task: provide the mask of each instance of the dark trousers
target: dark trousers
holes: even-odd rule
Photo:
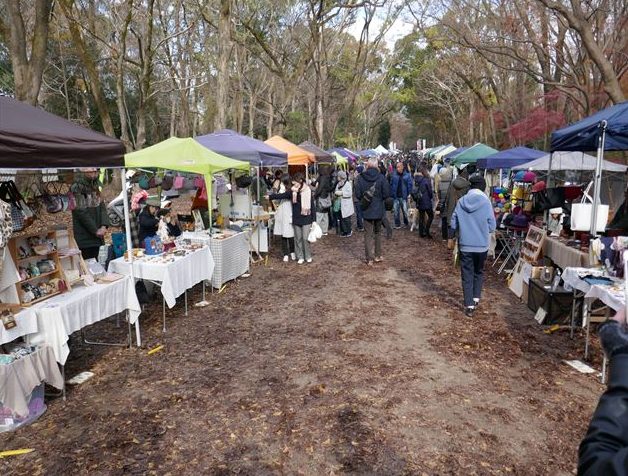
[[[282,237],[281,239],[282,243],[282,248],[283,256],[288,256],[292,253],[294,253],[295,249],[294,238],[286,238]]]
[[[363,212],[359,202],[354,202],[354,206],[356,214],[357,226],[358,230],[364,230]]]
[[[367,261],[372,261],[376,257],[381,257],[382,254],[381,249],[381,238],[382,220],[372,220],[364,219],[365,237],[365,253]]]
[[[419,210],[419,232],[420,236],[425,237],[430,235],[430,230],[434,217],[434,213],[432,209],[425,210]]]
[[[347,235],[351,233],[352,229],[351,216],[343,218],[340,218],[340,226],[341,234],[343,235]]]
[[[447,240],[448,238],[449,233],[447,220],[447,216],[445,215],[441,215],[441,235],[443,240]]]
[[[82,247],[81,252],[83,259],[88,259],[95,258],[97,259],[98,257],[100,246],[95,246],[97,247],[91,247],[83,248]]]
[[[484,267],[488,252],[484,252],[460,252],[461,271],[464,302],[465,307],[474,306],[474,298],[480,299],[483,281]]]

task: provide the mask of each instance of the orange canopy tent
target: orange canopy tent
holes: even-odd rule
[[[307,166],[311,163],[315,163],[316,159],[314,154],[303,149],[289,141],[279,136],[274,136],[265,141],[265,143],[283,152],[287,153],[288,157],[288,165],[303,165]]]

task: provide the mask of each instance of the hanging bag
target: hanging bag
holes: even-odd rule
[[[12,180],[0,183],[0,199],[10,205],[10,214],[12,222],[12,232],[18,232],[23,230],[32,224],[34,217],[33,213],[23,199],[14,182]]]
[[[593,200],[589,194],[589,192],[593,184],[594,183],[590,182],[582,197],[582,201],[579,203],[573,203],[571,211],[571,229],[574,231],[590,231],[593,212]],[[597,210],[596,224],[595,231],[600,232],[604,231],[608,222],[609,210],[609,206],[607,205],[599,204]],[[591,203],[586,202],[587,198]]]

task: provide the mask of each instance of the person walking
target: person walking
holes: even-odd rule
[[[291,259],[294,261],[296,259],[293,221],[292,216],[292,200],[291,181],[289,176],[283,175],[277,193],[269,194],[269,200],[280,201],[275,214],[275,221],[273,233],[276,236],[281,236],[283,257],[283,261],[287,262]]]
[[[440,170],[435,180],[435,188],[437,201],[437,210],[440,215],[441,223],[441,236],[443,240],[448,240],[448,224],[449,224],[447,216],[446,203],[447,193],[453,180],[453,169],[446,163]]]
[[[453,214],[456,206],[459,199],[466,194],[470,187],[469,181],[467,180],[468,176],[468,172],[466,168],[461,169],[457,177],[452,182],[447,192],[446,199],[446,215],[448,224],[451,224]],[[448,237],[453,239],[453,236]]]
[[[332,191],[332,183],[330,165],[321,165],[319,168],[319,175],[317,181],[316,188],[314,192],[314,197],[316,208],[316,220],[320,227],[324,235],[328,235],[329,221],[329,209],[332,205],[332,199],[331,195]]]
[[[352,183],[347,178],[347,172],[340,170],[337,175],[338,181],[335,191],[336,200],[340,201],[340,226],[341,236],[348,237],[352,235],[352,225],[351,221],[354,213],[353,196],[353,190]]]
[[[393,228],[388,218],[388,214],[386,209],[384,206],[384,211],[381,223],[383,227],[386,231],[386,239],[392,239],[393,232]],[[386,166],[383,161],[378,164],[378,169],[388,185],[390,184],[389,175]],[[390,193],[389,191],[389,196],[386,198],[390,198]],[[390,191],[390,187],[387,189]],[[392,165],[389,166],[392,168]]]
[[[415,178],[415,186],[416,190],[415,201],[417,201],[417,207],[419,214],[419,233],[420,237],[431,238],[431,233],[430,231],[434,216],[433,207],[433,190],[430,175],[428,169],[423,166]]]
[[[364,227],[362,211],[356,196],[355,193],[357,186],[357,181],[359,176],[364,170],[363,164],[356,167],[351,166],[350,175],[350,179],[352,184],[354,208],[356,217],[356,225],[358,231],[364,231]]]
[[[474,175],[469,179],[470,191],[459,200],[452,215],[451,228],[458,233],[463,293],[464,299],[465,313],[469,318],[473,315],[475,308],[479,305],[483,281],[484,266],[489,246],[489,236],[495,229],[496,223],[492,206],[490,200],[484,193],[486,182],[482,176]]]
[[[412,190],[413,184],[412,178],[410,174],[405,168],[403,162],[397,162],[396,169],[391,175],[390,186],[390,192],[394,201],[393,204],[393,209],[395,229],[401,228],[401,221],[400,214],[403,213],[403,220],[406,227],[408,226],[408,205],[407,200],[409,195]]]
[[[308,263],[312,263],[312,256],[308,237],[313,220],[312,215],[312,192],[310,187],[305,181],[303,173],[295,173],[291,188],[292,200],[292,221],[294,229],[295,245],[295,251],[298,264]]]
[[[370,158],[367,163],[367,170],[358,176],[356,191],[356,196],[360,202],[363,212],[365,232],[365,252],[367,265],[372,266],[374,262],[383,262],[381,240],[382,219],[385,213],[384,202],[390,195],[388,182],[379,170],[377,158]]]

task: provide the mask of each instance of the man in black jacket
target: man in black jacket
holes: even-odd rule
[[[605,353],[610,360],[610,367],[608,387],[600,399],[596,410],[591,421],[586,435],[580,445],[579,452],[578,475],[587,476],[601,475],[608,476],[628,475],[628,329],[626,325],[625,312],[622,308],[615,317],[602,325],[599,330],[600,340]]]
[[[365,234],[365,247],[366,261],[367,265],[372,266],[374,261],[379,262],[383,261],[381,245],[381,239],[382,219],[385,213],[384,200],[390,196],[388,181],[379,171],[378,162],[376,158],[371,158],[367,163],[367,170],[358,177],[355,195],[359,202],[358,206],[362,206],[364,222]],[[370,202],[364,206],[364,202]]]

